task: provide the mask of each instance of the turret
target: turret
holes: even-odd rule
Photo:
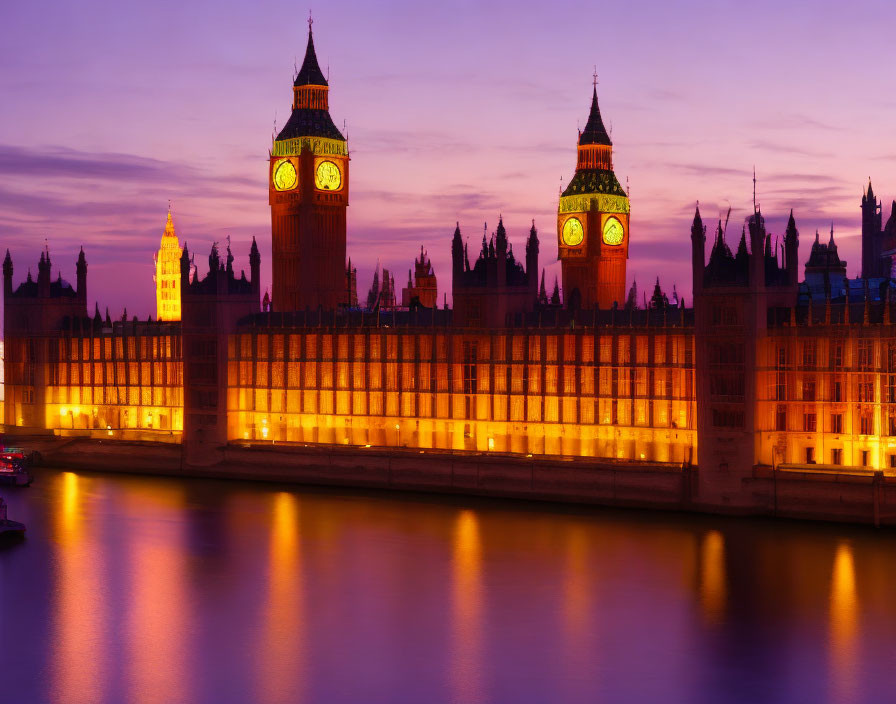
[[[452,240],[452,268],[453,284],[457,283],[464,271],[465,253],[458,222]]]
[[[78,300],[84,305],[86,311],[87,289],[87,264],[85,255],[82,246],[76,264],[76,289]]]
[[[691,230],[693,291],[696,294],[702,291],[705,266],[705,248],[706,230],[701,217],[698,204],[696,208]]]
[[[533,220],[526,246],[526,268],[530,293],[531,297],[534,299],[538,291],[538,276],[539,242],[536,228]]]
[[[249,257],[250,265],[250,282],[254,293],[258,295],[260,291],[260,266],[261,260],[255,237],[253,236]]]
[[[38,266],[38,297],[43,298],[48,298],[50,294],[50,284],[51,266],[49,253],[47,248],[46,253],[42,252]]]
[[[748,277],[750,287],[754,289],[764,288],[765,282],[765,269],[763,255],[766,232],[761,211],[757,208],[748,221],[750,244],[749,272]]]
[[[785,263],[787,274],[788,285],[795,286],[798,284],[798,231],[796,227],[792,209],[790,215],[785,234]]]
[[[507,248],[508,246],[506,232],[503,224],[503,220],[500,215],[496,234],[495,247],[495,254],[497,261],[497,286],[502,287],[506,286],[507,268]]]
[[[861,200],[862,218],[862,278],[884,275],[888,275],[889,271],[884,271],[880,260],[882,251],[881,246],[882,218],[881,205],[875,195],[869,178],[868,188]]]
[[[187,244],[185,241],[180,260],[181,284],[181,290],[182,294],[186,291],[190,284],[190,259]]]
[[[12,294],[12,287],[13,265],[9,250],[7,249],[3,264],[4,290],[4,296],[6,301]]]

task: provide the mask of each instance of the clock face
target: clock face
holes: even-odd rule
[[[293,163],[287,159],[283,159],[277,163],[274,167],[272,179],[274,186],[278,191],[292,190],[296,187],[298,179],[296,169]]]
[[[618,245],[622,244],[624,237],[624,229],[622,224],[616,217],[610,217],[605,222],[603,230],[603,242],[608,245]]]
[[[584,238],[584,230],[581,222],[578,218],[570,217],[564,222],[562,230],[562,241],[566,246],[573,247],[580,245]]]
[[[315,181],[317,189],[336,191],[340,190],[342,183],[342,176],[339,168],[333,161],[321,161],[318,165],[315,172]]]

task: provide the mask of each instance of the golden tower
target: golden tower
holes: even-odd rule
[[[155,272],[154,277],[157,295],[157,319],[165,321],[177,321],[181,320],[180,271],[180,260],[182,252],[173,224],[170,206],[165,227],[161,240],[160,248],[154,256]]]
[[[603,123],[598,105],[595,79],[591,110],[585,129],[579,135],[576,173],[560,198],[558,210],[558,256],[561,262],[564,300],[567,307],[588,309],[598,305],[603,309],[611,308],[614,302],[623,305],[625,298],[626,266],[629,241],[629,198],[613,173],[611,140]]]

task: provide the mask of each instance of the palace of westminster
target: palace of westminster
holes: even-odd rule
[[[577,461],[686,466],[699,470],[701,490],[725,502],[759,466],[796,466],[821,473],[834,466],[896,473],[896,286],[890,262],[896,251],[896,208],[885,225],[870,183],[862,199],[862,277],[849,279],[833,238],[814,241],[800,281],[797,226],[792,213],[780,248],[756,208],[734,248],[720,228],[705,228],[698,208],[690,228],[693,280],[692,308],[656,289],[645,306],[625,291],[629,238],[630,199],[613,172],[613,144],[602,120],[595,87],[586,127],[578,135],[576,172],[559,198],[556,230],[563,281],[549,294],[539,273],[539,237],[534,225],[526,237],[524,258],[516,258],[502,221],[472,261],[458,226],[451,241],[453,307],[440,304],[434,271],[423,249],[399,297],[389,271],[378,272],[368,296],[359,303],[355,270],[347,258],[346,221],[351,170],[347,141],[328,114],[328,82],[319,67],[310,30],[306,55],[293,83],[291,116],[271,145],[269,179],[272,247],[272,291],[261,300],[259,251],[253,239],[247,276],[236,269],[230,248],[210,250],[207,275],[200,277],[192,253],[178,242],[170,214],[156,259],[157,319],[115,319],[87,309],[87,261],[83,249],[77,259],[75,287],[51,271],[50,251],[41,252],[37,276],[14,284],[14,266],[8,251],[4,262],[5,426],[93,437],[178,442],[196,465],[228,443],[415,448],[430,452],[480,452],[525,457],[542,455]]]

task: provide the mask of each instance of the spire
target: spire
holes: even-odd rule
[[[163,237],[175,237],[176,235],[172,219],[171,204],[169,200],[168,210],[165,227]]]
[[[539,250],[539,244],[538,235],[533,218],[532,224],[526,246],[527,255],[531,253],[537,254]]]
[[[872,186],[870,177],[869,176],[869,180],[867,192],[867,197],[868,201],[873,201],[874,199],[874,194]]]
[[[312,26],[313,21],[309,15],[309,31],[305,57],[302,66],[297,75],[293,85],[297,87],[307,85],[328,86],[327,81],[322,72],[319,66],[313,42]]]
[[[546,270],[542,269],[540,288],[538,297],[540,302],[545,303],[547,302],[547,298],[545,282],[545,271]]]
[[[553,291],[551,297],[551,305],[560,305],[561,302],[560,295],[559,285],[557,276],[555,274],[555,281]]]
[[[507,245],[507,241],[506,232],[505,228],[503,224],[503,217],[499,214],[499,221],[496,234],[496,247],[500,250],[503,246],[506,250]]]
[[[830,234],[830,238],[829,242],[828,247],[832,249],[836,247],[834,240],[834,226],[832,221],[831,225]]]
[[[580,133],[578,145],[588,145],[592,144],[612,146],[612,142],[602,120],[596,90],[596,76],[595,79],[591,107],[589,117],[584,130]]]
[[[695,213],[692,225],[692,235],[703,235],[703,227],[702,218],[699,209],[699,202],[698,202],[695,209]]]
[[[745,258],[748,256],[746,240],[746,236],[745,229],[742,229],[742,236],[739,243],[737,251],[736,256],[741,258]]]

